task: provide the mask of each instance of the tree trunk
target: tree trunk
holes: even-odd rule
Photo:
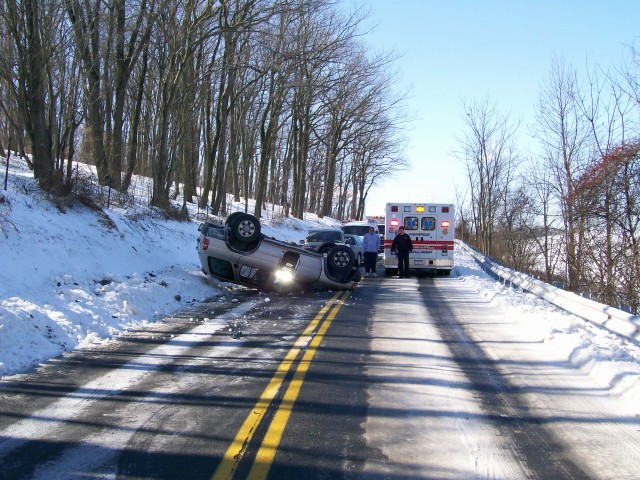
[[[93,12],[86,12],[87,17],[85,19],[83,9],[77,0],[65,0],[67,10],[74,32],[77,49],[79,53],[85,73],[87,86],[87,98],[86,105],[88,114],[86,118],[87,129],[91,139],[90,143],[100,184],[105,185],[109,183],[109,171],[104,141],[104,119],[102,103],[99,40],[101,34],[100,25],[100,2],[96,0]]]

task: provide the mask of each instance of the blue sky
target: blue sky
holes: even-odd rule
[[[514,120],[520,120],[519,144],[525,154],[535,147],[528,135],[541,85],[548,76],[554,56],[572,65],[582,74],[597,65],[605,69],[618,69],[633,43],[640,44],[640,4],[637,0],[609,1],[439,0],[370,0],[361,2],[372,11],[368,23],[373,29],[364,39],[372,49],[396,50],[403,56],[394,64],[400,75],[400,85],[411,88],[409,107],[416,115],[409,132],[410,144],[405,154],[411,169],[391,177],[371,192],[365,213],[370,215],[383,214],[386,201],[456,203],[456,186],[463,190],[466,184],[463,166],[453,153],[457,148],[456,136],[462,137],[465,132],[462,117],[463,103],[489,99]]]

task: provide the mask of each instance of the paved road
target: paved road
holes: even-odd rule
[[[566,478],[593,478],[594,469],[586,470],[578,454],[560,442],[544,416],[548,410],[545,398],[510,378],[507,367],[518,363],[498,361],[494,341],[509,354],[510,343],[481,331],[490,323],[497,323],[500,315],[483,304],[454,277],[365,279],[355,292],[324,292],[290,295],[271,295],[239,289],[183,314],[133,331],[106,347],[77,352],[51,362],[37,372],[0,381],[0,478],[65,479],[113,478],[126,479],[196,479],[249,478],[296,479]],[[634,442],[620,454],[637,458]],[[625,478],[625,466],[613,478]]]

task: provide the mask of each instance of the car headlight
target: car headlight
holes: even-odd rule
[[[289,283],[293,281],[294,277],[293,271],[289,268],[285,267],[280,269],[275,272],[275,279],[277,282],[284,283]]]

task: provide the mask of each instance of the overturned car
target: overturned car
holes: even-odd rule
[[[257,218],[249,214],[237,212],[230,215],[224,224],[207,222],[200,225],[197,249],[203,272],[218,279],[268,291],[280,291],[286,289],[322,288],[347,290],[354,288],[361,279],[361,272],[357,266],[353,251],[347,245],[336,245],[325,253],[316,253],[282,241],[267,237],[261,233],[261,225]]]

